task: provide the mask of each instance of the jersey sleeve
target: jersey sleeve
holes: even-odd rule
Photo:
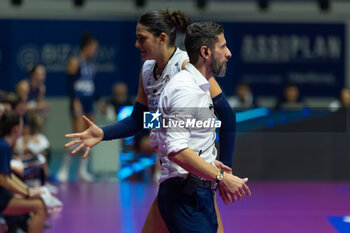
[[[0,147],[0,174],[4,174],[4,173],[8,174],[11,173],[10,164],[10,162],[11,150],[6,147],[2,145]]]

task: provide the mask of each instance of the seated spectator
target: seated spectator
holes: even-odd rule
[[[339,96],[338,100],[332,101],[329,105],[330,110],[333,111],[337,111],[340,107],[349,108],[350,106],[350,89],[348,88],[343,88],[340,93]]]
[[[32,215],[28,225],[28,233],[39,232],[43,232],[46,215],[45,205],[41,198],[42,190],[41,188],[30,188],[12,173],[10,166],[10,161],[12,154],[12,148],[22,133],[23,122],[18,114],[12,111],[7,111],[0,117],[0,186],[0,213],[6,215],[18,215],[31,213]]]
[[[126,84],[121,82],[114,84],[112,91],[112,95],[107,100],[107,105],[111,105],[113,107],[115,115],[117,116],[119,112],[120,107],[123,106],[133,105],[133,101],[132,100],[128,95],[128,88]],[[107,107],[105,104],[101,109],[104,114],[108,113],[107,112]]]
[[[242,83],[238,83],[236,87],[236,96],[230,97],[228,99],[230,106],[236,110],[241,110],[253,108],[256,106],[254,102],[254,98],[250,88],[248,84]]]
[[[6,102],[7,97],[7,93],[4,91],[0,90],[0,103]]]
[[[23,136],[18,139],[14,150],[17,156],[14,157],[11,162],[11,168],[19,175],[23,178],[31,178],[38,177],[42,185],[48,184],[49,190],[56,194],[58,189],[46,182],[50,174],[47,159],[47,151],[49,147],[49,142],[47,138],[42,133],[42,127],[44,122],[44,118],[39,114],[35,111],[30,111],[27,115],[27,123],[24,127]]]
[[[10,110],[12,110],[19,114],[20,116],[24,116],[25,115],[27,110],[26,103],[20,96],[14,93],[9,93],[7,96],[7,101],[8,105],[9,105],[7,109]]]
[[[17,96],[19,96],[22,101],[26,103],[28,102],[29,90],[30,86],[29,88],[29,84],[26,80],[23,80],[19,81],[16,85],[16,92]]]
[[[289,84],[285,86],[284,90],[283,97],[282,101],[278,104],[277,108],[281,110],[300,110],[305,107],[306,107],[304,103],[301,100],[299,88],[295,85],[293,84]]]
[[[7,94],[5,91],[0,90],[0,117],[5,110],[6,110]]]
[[[2,113],[7,110],[12,110],[11,102],[9,100],[9,94],[4,91],[0,91],[0,105],[2,106],[0,106]],[[14,93],[13,95],[15,95]]]
[[[0,103],[0,116],[4,113],[6,109],[4,108],[6,108],[4,104],[1,102]]]
[[[28,107],[29,109],[33,109],[39,111],[47,112],[49,110],[49,106],[47,102],[44,100],[46,91],[45,81],[46,79],[46,70],[44,66],[42,65],[35,65],[29,68],[29,84],[28,103]]]
[[[41,65],[36,65],[31,67],[29,71],[29,80],[22,80],[17,83],[16,88],[16,93],[25,104],[27,110],[33,110],[37,111],[41,113],[46,113],[49,109],[48,103],[44,100],[46,88],[45,85],[46,74],[45,67]]]

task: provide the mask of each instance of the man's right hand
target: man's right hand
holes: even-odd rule
[[[224,179],[220,181],[219,186],[219,194],[224,202],[226,204],[230,204],[235,203],[236,199],[241,200],[247,195],[251,196],[251,193],[249,187],[245,184],[248,180],[248,178],[246,178],[242,179],[229,173],[224,173]]]
[[[102,141],[104,135],[103,130],[96,125],[85,116],[83,116],[84,121],[88,124],[88,129],[80,133],[66,134],[65,137],[68,138],[75,138],[77,139],[73,141],[66,144],[65,143],[65,148],[67,148],[77,144],[80,144],[77,148],[72,151],[72,154],[74,154],[81,150],[82,148],[86,147],[85,154],[84,152],[83,159],[85,159],[88,155],[88,154],[92,147],[93,147]]]

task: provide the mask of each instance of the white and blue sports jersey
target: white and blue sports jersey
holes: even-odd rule
[[[95,66],[92,62],[86,61],[79,59],[79,68],[77,74],[73,75],[68,75],[69,86],[71,96],[78,97],[78,98],[86,96],[93,96],[95,92],[95,75],[96,71],[95,70]]]
[[[181,71],[183,62],[189,59],[187,53],[178,48],[176,48],[175,52],[169,60],[160,77],[156,78],[155,75],[156,60],[148,60],[144,62],[142,70],[142,77],[143,87],[148,99],[148,107],[150,111],[156,111],[158,106],[159,98],[165,86],[170,79],[176,74]]]

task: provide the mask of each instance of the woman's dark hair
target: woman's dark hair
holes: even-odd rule
[[[194,64],[196,63],[200,55],[200,50],[202,46],[208,46],[208,48],[213,49],[215,44],[218,40],[218,36],[224,32],[223,26],[214,22],[197,22],[192,24],[188,27],[185,39],[185,47],[189,57],[191,63]]]
[[[159,36],[163,32],[167,34],[169,38],[168,46],[174,46],[176,38],[176,32],[178,31],[182,33],[185,33],[189,24],[191,23],[190,19],[181,11],[172,11],[168,10],[162,11],[158,11],[156,10],[148,12],[141,16],[138,23],[139,23],[148,28],[147,30],[155,36]]]
[[[28,70],[29,76],[31,77],[38,67],[42,65],[38,64],[32,64],[34,65],[30,65],[27,70]]]
[[[35,72],[39,67],[43,67],[46,68],[41,64],[31,64],[33,65],[29,65],[27,68],[27,70],[29,74],[29,78],[33,78],[32,77]]]
[[[80,48],[81,50],[84,49],[84,48],[92,43],[96,43],[98,41],[93,37],[94,36],[90,33],[87,32],[83,34],[80,41]]]
[[[21,118],[19,114],[13,111],[6,111],[1,115],[0,120],[0,137],[2,137],[10,135],[12,130],[15,126],[19,125],[20,123]]]

